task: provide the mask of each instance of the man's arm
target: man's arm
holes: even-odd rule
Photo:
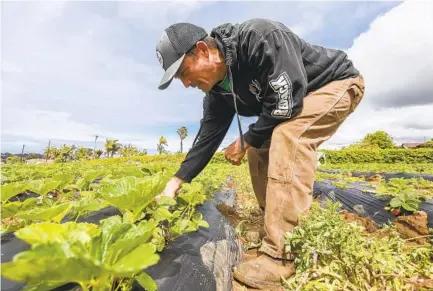
[[[204,111],[199,133],[196,143],[191,148],[181,166],[174,176],[186,182],[191,182],[207,165],[222,142],[232,122],[235,112],[223,99],[215,96],[205,95],[203,106]]]
[[[251,67],[260,72],[262,91],[265,94],[262,99],[263,105],[263,109],[257,121],[249,126],[249,130],[244,135],[245,141],[252,146],[257,148],[261,146],[263,142],[271,137],[274,127],[282,122],[293,118],[301,112],[305,95],[307,90],[307,79],[302,60],[301,49],[291,33],[276,29],[266,35],[261,35],[253,30],[243,44],[242,44],[248,54],[248,60]]]
[[[160,195],[165,196],[174,197],[176,192],[180,189],[181,185],[186,182],[190,182],[204,169],[222,142],[230,126],[235,113],[233,108],[227,105],[222,98],[215,98],[214,96],[206,95],[203,104],[203,116],[196,142],[188,153],[185,159],[182,163],[179,169],[171,180],[167,184],[164,190]]]
[[[181,185],[186,182],[189,183],[205,168],[222,142],[232,122],[235,112],[233,108],[227,105],[223,99],[209,95],[205,95],[203,103],[203,117],[195,143],[190,150],[181,165],[179,169],[171,180],[166,185],[165,189],[159,196],[165,196],[174,197],[176,192],[180,189]]]

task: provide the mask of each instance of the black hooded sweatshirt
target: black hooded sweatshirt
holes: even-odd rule
[[[175,176],[182,179],[186,182],[191,182],[206,166],[223,141],[235,115],[237,119],[241,141],[245,140],[251,147],[260,148],[265,141],[270,139],[275,126],[282,122],[292,119],[301,112],[303,104],[303,98],[309,93],[335,80],[340,80],[360,75],[344,52],[310,44],[296,35],[291,30],[281,23],[264,19],[252,19],[240,24],[233,24],[227,23],[214,28],[211,32],[210,36],[214,37],[228,67],[228,75],[232,82],[232,92],[225,92],[221,87],[216,85],[203,99],[203,115],[200,128],[192,147],[185,158]],[[243,135],[240,123],[239,115],[244,116],[258,116],[257,121],[249,126],[248,130]]]

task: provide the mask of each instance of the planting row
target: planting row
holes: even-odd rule
[[[100,167],[86,163],[55,165],[28,169],[27,176],[17,178],[19,171],[12,169],[4,174],[9,178],[9,183],[2,184],[2,236],[6,236],[12,231],[16,237],[29,244],[31,248],[16,255],[13,260],[2,264],[2,276],[10,280],[26,283],[26,290],[47,290],[72,282],[79,284],[83,290],[130,290],[135,281],[147,290],[156,290],[156,285],[150,276],[142,270],[158,263],[160,252],[177,237],[185,233],[196,231],[200,227],[210,227],[201,214],[195,211],[197,206],[202,204],[214,190],[218,188],[217,176],[207,177],[205,172],[195,183],[184,184],[176,200],[164,197],[155,201],[155,196],[163,191],[168,179],[172,177],[174,168],[167,164],[115,163],[110,167]],[[98,224],[78,223],[78,219],[107,207],[117,208],[119,214],[105,219]]]

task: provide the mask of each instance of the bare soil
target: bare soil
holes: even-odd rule
[[[351,222],[355,222],[360,225],[364,227],[367,232],[370,233],[374,232],[378,229],[375,223],[371,218],[367,217],[362,217],[354,213],[348,212],[347,210],[343,210],[340,212],[344,219]]]
[[[263,228],[264,216],[263,212],[258,212],[246,213],[237,208],[238,209],[222,204],[217,206],[221,212],[229,221],[232,226],[236,229],[242,248],[241,260],[245,260],[252,259],[258,256],[258,245],[261,241],[261,237],[263,236]],[[248,287],[233,278],[232,283],[232,291],[248,291],[259,290],[257,289]],[[240,198],[239,200],[237,196],[237,205],[245,202],[245,195]],[[283,287],[280,288],[270,289],[266,291],[284,291]],[[255,197],[250,198],[255,200]]]
[[[378,183],[382,181],[382,176],[378,174],[376,174],[371,176],[365,177],[365,180],[370,182],[374,182]]]
[[[239,191],[238,184],[235,178],[229,178],[225,186],[229,189],[236,189],[236,198],[235,207],[231,207],[224,204],[219,204],[217,207],[222,214],[227,218],[234,229],[236,230],[238,238],[241,244],[242,248],[241,260],[252,259],[258,256],[258,244],[261,240],[260,238],[263,233],[264,213],[258,206],[258,204],[252,189],[248,189],[243,191]],[[257,289],[248,287],[233,278],[232,283],[232,291],[248,291],[259,290]],[[272,290],[273,291],[285,291],[281,288]]]
[[[260,242],[260,236],[263,236],[263,230],[264,216],[263,212],[256,212],[245,215],[241,213],[237,212],[235,208],[222,204],[216,206],[222,214],[227,218],[232,226],[236,231],[240,240],[245,248],[249,248],[244,244],[255,244]]]
[[[427,288],[427,290],[433,290],[433,279],[418,279],[415,283],[415,285],[419,287],[419,288]],[[424,290],[426,289],[422,289]]]
[[[418,211],[408,216],[400,216],[396,218],[395,224],[398,231],[403,238],[408,239],[412,239],[411,241],[415,242],[419,244],[423,244],[428,242],[427,235],[428,235],[427,214],[423,211]]]
[[[422,211],[416,211],[412,215],[404,216],[399,216],[394,222],[398,231],[402,238],[407,239],[411,239],[407,242],[413,242],[419,244],[423,244],[428,242],[428,234],[427,214]],[[377,232],[378,228],[373,220],[368,217],[361,217],[355,213],[351,213],[345,210],[344,209],[341,213],[344,219],[348,221],[353,221],[364,227],[368,233],[372,233]]]

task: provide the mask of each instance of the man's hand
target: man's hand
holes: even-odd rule
[[[227,148],[225,152],[225,156],[226,160],[230,161],[233,165],[240,165],[242,160],[245,155],[246,151],[250,146],[244,140],[244,143],[245,151],[242,151],[241,146],[241,141],[239,137],[235,142],[234,142]]]
[[[161,193],[155,197],[155,199],[159,199],[160,197],[165,196],[172,198],[174,198],[176,194],[181,187],[181,185],[185,182],[181,179],[176,177],[172,177],[174,178],[170,179],[162,193]]]

